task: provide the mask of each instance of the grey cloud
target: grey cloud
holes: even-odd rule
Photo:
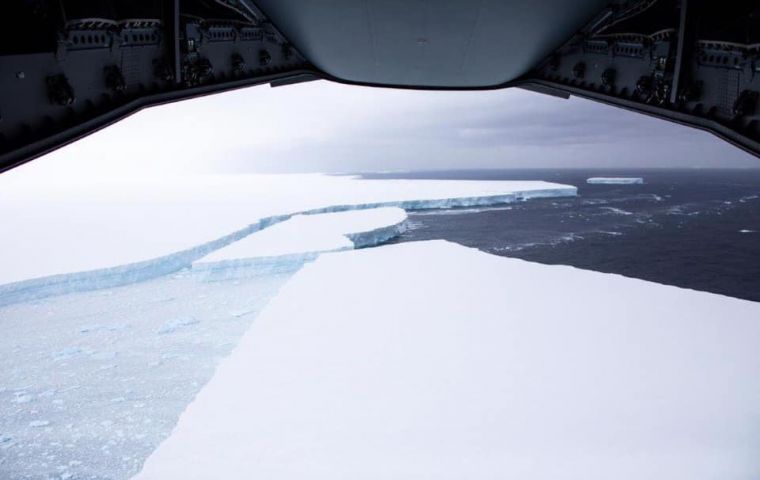
[[[54,154],[63,173],[75,172],[73,159],[91,159],[81,164],[89,171],[104,169],[142,172],[161,169],[168,171],[239,172],[323,172],[530,167],[760,167],[759,160],[704,132],[593,102],[574,98],[564,100],[515,89],[492,91],[462,92],[411,91],[354,87],[322,81],[273,89],[257,87],[149,109]]]

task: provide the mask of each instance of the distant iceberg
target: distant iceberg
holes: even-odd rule
[[[641,184],[645,183],[642,177],[592,177],[587,179],[587,184],[617,184],[622,185]]]

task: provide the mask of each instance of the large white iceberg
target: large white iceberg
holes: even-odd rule
[[[199,179],[197,183],[132,183],[82,186],[60,185],[8,187],[6,174],[0,177],[0,210],[11,234],[0,236],[2,256],[0,279],[23,279],[0,286],[0,325],[4,334],[0,349],[0,478],[127,478],[137,472],[150,452],[169,434],[180,413],[212,375],[218,359],[225,358],[263,306],[294,273],[277,264],[270,274],[210,283],[197,281],[188,266],[211,253],[287,225],[289,221],[336,211],[372,219],[375,207],[392,210],[397,221],[404,214],[397,208],[432,208],[490,204],[523,200],[535,196],[575,195],[575,187],[540,182],[368,181],[338,177],[304,176]],[[368,225],[353,224],[347,237],[338,240],[357,246],[373,245],[398,231],[394,219],[374,220]],[[31,275],[57,273],[53,276],[23,280]],[[311,240],[292,249],[313,248]],[[60,292],[68,295],[43,298]]]
[[[235,478],[298,479],[484,479],[499,478],[603,480],[753,478],[760,470],[760,354],[760,304],[618,276],[498,257],[439,240],[327,254],[300,270],[266,308],[181,417],[171,436],[150,456],[136,480]]]
[[[641,184],[645,183],[642,177],[592,177],[587,179],[587,184],[617,184],[622,185]]]
[[[123,179],[115,183],[48,185],[29,182],[11,175],[0,178],[0,215],[4,220],[4,230],[13,234],[0,236],[0,306],[59,294],[118,286],[158,277],[190,267],[193,262],[249,235],[300,214],[314,214],[383,207],[396,207],[410,210],[492,205],[541,197],[573,196],[577,187],[539,181],[366,180],[358,178],[317,175],[255,175],[188,177],[155,181]]]

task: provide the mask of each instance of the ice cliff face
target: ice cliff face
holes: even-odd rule
[[[68,293],[115,287],[159,277],[190,267],[196,261],[220,249],[260,231],[290,219],[297,215],[310,215],[390,207],[401,208],[408,211],[496,205],[537,198],[572,196],[578,194],[575,186],[558,186],[554,188],[533,189],[490,195],[378,202],[335,205],[265,217],[241,229],[205,243],[167,255],[133,263],[107,268],[49,276],[0,285],[0,306]],[[355,247],[367,247],[386,241],[396,235],[392,227],[384,230],[350,234]]]
[[[355,248],[364,248],[379,245],[396,237],[404,231],[407,227],[406,220],[404,221],[365,232],[351,233],[346,235],[351,241]]]

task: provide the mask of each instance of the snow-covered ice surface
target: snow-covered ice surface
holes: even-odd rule
[[[325,254],[298,272],[273,299],[181,417],[171,436],[151,455],[136,480],[239,478],[293,479],[481,479],[490,478],[551,479],[751,479],[760,476],[760,304],[569,267],[542,265],[488,254],[439,240]]]
[[[380,208],[307,215],[297,215],[218,250],[193,263],[192,270],[198,279],[214,281],[281,272],[295,271],[308,261],[313,261],[321,252],[336,251],[377,245],[398,236],[404,229],[407,216],[405,210],[395,207]]]
[[[536,181],[365,180],[356,178],[318,175],[243,175],[188,177],[150,181],[123,179],[117,182],[44,184],[26,179],[23,172],[12,171],[0,178],[0,215],[4,220],[4,230],[14,235],[0,235],[0,305],[65,293],[117,286],[158,277],[190,266],[192,262],[248,235],[298,214],[312,214],[381,207],[398,207],[406,210],[491,205],[539,197],[576,195],[577,189],[572,186]]]
[[[639,177],[592,177],[587,179],[587,184],[618,184],[622,185],[639,184],[643,184],[644,182],[643,178]]]
[[[0,284],[0,307],[0,478],[124,479],[136,473],[149,453],[168,435],[181,412],[211,376],[218,361],[230,352],[267,302],[297,269],[274,269],[261,276],[223,279],[212,283],[202,281],[192,272],[191,263],[248,235],[247,242],[287,224],[298,213],[308,213],[309,220],[336,218],[319,213],[363,209],[350,227],[337,229],[356,247],[376,245],[396,233],[405,214],[393,207],[411,209],[490,205],[536,197],[575,195],[576,187],[540,182],[374,181],[312,175],[191,178],[174,183],[125,181],[119,184],[47,185],[9,181],[16,172],[0,177],[0,213],[4,219],[4,231],[14,234],[0,236]],[[318,244],[312,228],[300,246],[312,249]],[[251,253],[243,243],[241,253],[228,253],[230,259]],[[298,247],[291,245],[292,255],[302,255]],[[40,280],[33,277],[57,274]]]

